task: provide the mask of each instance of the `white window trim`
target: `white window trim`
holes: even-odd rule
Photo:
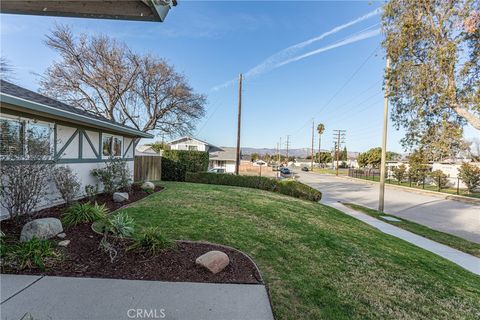
[[[124,141],[124,137],[120,135],[109,134],[107,133],[102,133],[101,143],[100,150],[102,158],[103,159],[108,159],[113,155],[111,154],[107,156],[106,157],[103,153],[103,142],[104,138],[108,138],[112,137],[112,142],[115,138],[120,139],[121,143],[121,149],[120,156],[112,156],[115,158],[123,158],[124,151],[125,145]],[[112,143],[110,153],[114,152],[113,151],[113,143]]]
[[[51,122],[48,122],[31,118],[9,115],[5,114],[1,114],[0,119],[17,121],[20,122],[24,122],[24,141],[23,145],[24,149],[23,152],[25,156],[24,157],[26,160],[28,157],[28,152],[27,145],[26,141],[28,140],[28,125],[31,123],[37,124],[46,125],[50,128],[50,134],[49,138],[50,146],[50,153],[47,159],[48,160],[54,159],[54,145],[55,141],[54,136],[54,130],[55,124]],[[6,155],[0,155],[2,159],[6,157]]]

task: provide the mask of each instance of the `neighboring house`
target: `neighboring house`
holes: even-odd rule
[[[186,136],[174,140],[169,142],[168,144],[172,150],[183,150],[200,151],[204,151],[209,153],[209,169],[218,168],[225,169],[225,172],[230,173],[235,172],[236,154],[236,148],[228,147],[218,147],[204,141],[191,137]]]
[[[135,149],[136,152],[135,153],[136,156],[160,156],[161,154],[157,152],[149,145],[140,145],[142,146],[137,146]]]
[[[81,192],[83,193],[85,185],[94,185],[98,183],[97,179],[90,174],[92,169],[103,167],[110,157],[118,157],[126,160],[131,172],[133,172],[133,163],[136,143],[142,138],[154,138],[151,135],[90,113],[2,80],[0,84],[0,154],[4,156],[13,151],[22,156],[28,153],[26,140],[34,131],[38,139],[45,139],[50,148],[48,157],[57,165],[69,165],[77,175],[81,183]],[[53,184],[51,188],[52,192],[48,194],[47,204],[52,205],[59,203],[60,197]],[[15,147],[11,142],[21,139],[22,148]]]
[[[215,168],[219,168],[224,169],[226,173],[234,173],[236,164],[236,148],[230,147],[219,147],[220,150],[209,152],[209,169]]]

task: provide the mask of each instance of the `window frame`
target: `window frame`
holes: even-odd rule
[[[49,153],[46,157],[46,160],[50,160],[54,158],[54,152],[55,136],[54,132],[55,128],[55,123],[41,120],[36,120],[36,119],[18,116],[15,116],[7,114],[0,114],[0,119],[21,122],[23,125],[22,130],[23,128],[23,146],[22,155],[19,156],[20,158],[27,159],[29,158],[28,147],[28,143],[29,133],[28,128],[30,124],[38,124],[46,126],[49,128]],[[0,154],[0,159],[7,159],[9,155]]]
[[[124,137],[120,135],[111,134],[109,133],[103,133],[102,131],[101,138],[101,144],[100,146],[101,150],[101,155],[102,159],[109,159],[110,157],[119,158],[123,158],[124,146]],[[104,155],[103,143],[105,138],[110,138],[111,140],[109,151],[109,155]],[[117,156],[113,154],[114,152],[114,145],[115,139],[119,139],[121,146],[120,151],[120,155]]]

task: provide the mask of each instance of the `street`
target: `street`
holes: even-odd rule
[[[452,234],[480,244],[480,205],[467,204],[458,201],[442,199],[438,197],[385,187],[385,212],[429,227],[433,229]],[[347,178],[338,178],[332,175],[318,174],[296,170],[299,180],[323,192],[322,203],[337,202],[350,202],[374,209],[378,207],[378,184],[373,185],[362,181],[353,181]]]

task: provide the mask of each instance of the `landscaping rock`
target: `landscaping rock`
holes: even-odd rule
[[[128,201],[129,197],[128,193],[122,192],[115,192],[113,195],[113,201],[116,202],[123,202]]]
[[[65,233],[61,233],[57,235],[58,238],[63,239],[67,236],[66,235]]]
[[[64,241],[60,241],[58,244],[58,246],[67,247],[69,245],[70,241],[71,240],[62,240]]]
[[[143,189],[146,190],[146,189],[150,190],[154,190],[155,189],[155,185],[151,182],[147,181],[145,182],[141,185],[142,190]]]
[[[223,270],[229,263],[229,258],[224,252],[213,250],[215,251],[210,251],[202,255],[196,259],[196,264],[204,267],[214,274],[215,274]]]
[[[56,218],[43,218],[41,219],[37,219],[27,223],[23,226],[20,237],[20,241],[24,242],[28,241],[34,237],[41,240],[50,239],[63,232],[63,228],[60,220]]]

